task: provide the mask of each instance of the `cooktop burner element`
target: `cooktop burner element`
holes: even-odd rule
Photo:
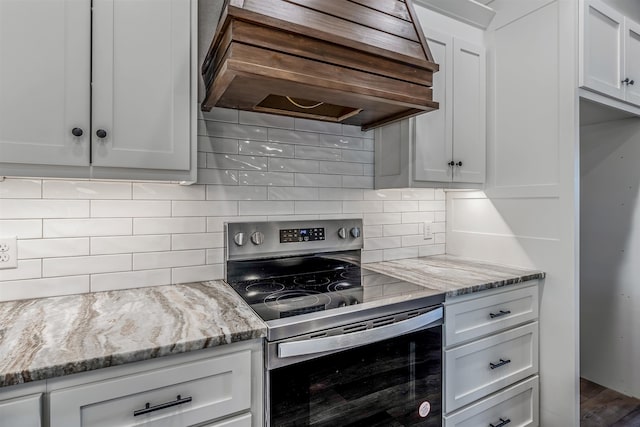
[[[256,282],[246,286],[245,290],[248,295],[265,294],[269,294],[280,291],[285,289],[285,285],[275,282]]]
[[[331,281],[328,277],[322,276],[311,275],[307,276],[298,277],[293,279],[293,283],[297,285],[302,287],[306,287],[325,286],[331,283]]]

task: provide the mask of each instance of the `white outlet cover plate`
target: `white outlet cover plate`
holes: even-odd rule
[[[17,237],[0,237],[0,269],[10,269],[17,268]]]

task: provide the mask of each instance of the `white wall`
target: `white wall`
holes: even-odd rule
[[[636,118],[582,127],[580,131],[581,151],[581,281],[580,285],[581,335],[581,375],[592,381],[631,396],[640,397],[640,370],[637,365],[640,352],[640,280],[640,247],[640,119]]]
[[[576,188],[578,142],[577,93],[577,1],[531,0],[527,1],[495,0],[490,5],[498,12],[487,33],[489,74],[488,85],[487,185],[485,191],[468,193],[447,192],[447,252],[482,260],[541,269],[548,273],[541,288],[540,305],[541,426],[577,426],[579,419],[578,343],[577,200]]]

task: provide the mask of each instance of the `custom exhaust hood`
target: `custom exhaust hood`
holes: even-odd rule
[[[213,106],[264,112],[361,126],[365,130],[439,108],[432,98],[432,73],[438,71],[410,0],[226,0],[215,34],[202,68],[207,94],[200,108],[208,112]]]

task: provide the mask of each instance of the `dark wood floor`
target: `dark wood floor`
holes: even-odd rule
[[[617,392],[581,378],[580,381],[580,427],[640,427],[640,400],[626,396]]]

